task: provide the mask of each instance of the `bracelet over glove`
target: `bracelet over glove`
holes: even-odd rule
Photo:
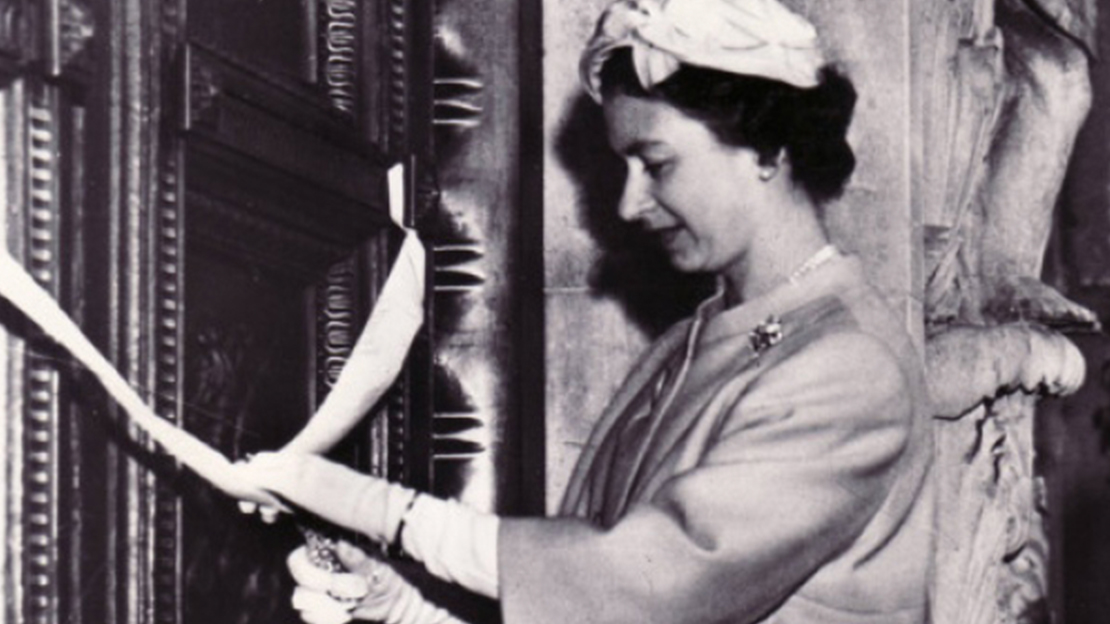
[[[460,620],[444,609],[425,599],[421,593],[387,563],[369,556],[357,548],[345,542],[339,542],[335,553],[346,572],[326,571],[314,565],[303,546],[292,552],[287,561],[290,572],[297,584],[292,601],[302,620],[310,624],[344,624],[356,619],[395,624],[461,624]]]
[[[480,512],[455,501],[445,501],[372,476],[366,475],[318,456],[286,452],[258,454],[242,468],[250,481],[290,502],[335,524],[361,533],[380,543],[399,544],[415,559],[423,563],[433,575],[488,597],[498,598],[498,543],[499,519],[496,515]]]

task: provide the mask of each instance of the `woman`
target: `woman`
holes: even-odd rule
[[[618,391],[584,450],[557,519],[502,519],[413,492],[311,456],[282,453],[260,457],[248,467],[255,479],[292,502],[380,541],[398,543],[434,574],[500,600],[505,623],[627,622],[924,623],[932,512],[928,470],[931,448],[917,357],[899,321],[864,280],[859,263],[830,247],[819,216],[820,206],[840,194],[855,163],[845,138],[856,94],[846,78],[824,66],[812,25],[772,0],[620,0],[607,9],[582,60],[584,87],[604,108],[610,142],[629,168],[619,214],[655,234],[672,262],[680,271],[715,273],[720,291],[657,341]],[[393,622],[443,621],[450,617],[429,605],[388,568],[343,545],[339,554],[351,572],[335,574],[311,568],[303,550],[291,557],[306,621],[341,621],[354,617],[381,617]]]

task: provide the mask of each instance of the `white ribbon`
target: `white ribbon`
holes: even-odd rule
[[[215,486],[234,497],[282,507],[274,497],[239,477],[229,461],[220,453],[184,430],[157,416],[154,412],[87,338],[80,329],[48,293],[39,286],[20,264],[5,251],[0,256],[0,295],[7,299],[67,350],[95,376],[112,397],[125,411],[132,421],[144,430],[170,454]]]
[[[373,310],[335,384],[322,404],[300,433],[284,449],[312,453],[325,453],[352,429],[393,383],[401,369],[416,333],[423,324],[426,252],[415,231],[404,227],[404,168],[397,164],[388,174],[391,219],[406,231],[406,237]]]
[[[391,384],[401,368],[411,342],[423,320],[425,251],[414,231],[407,230],[406,238],[377,304],[357,343],[353,353],[328,398],[291,445],[318,452],[326,450],[350,430]],[[0,295],[13,304],[91,372],[136,425],[140,427],[169,454],[213,485],[234,498],[284,508],[273,496],[245,480],[226,457],[186,431],[157,416],[49,294],[5,251],[0,251]],[[389,172],[390,206],[391,218],[403,227],[403,169],[399,165]]]

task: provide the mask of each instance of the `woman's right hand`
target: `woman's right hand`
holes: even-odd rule
[[[245,463],[236,465],[242,478],[273,494],[336,525],[358,532],[377,542],[388,544],[395,541],[402,518],[416,495],[415,491],[379,478],[361,473],[317,455],[283,451],[274,453],[260,453]],[[259,509],[264,520],[275,518],[277,511],[263,507]],[[243,511],[253,511],[248,505]]]

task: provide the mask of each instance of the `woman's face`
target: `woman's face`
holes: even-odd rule
[[[604,108],[611,147],[627,162],[627,178],[619,210],[620,216],[630,222],[636,222],[657,236],[674,266],[680,271],[727,273],[742,263],[762,219],[771,216],[759,214],[768,204],[764,195],[767,185],[759,179],[760,166],[754,150],[722,144],[703,123],[661,101],[615,94],[605,99]]]

